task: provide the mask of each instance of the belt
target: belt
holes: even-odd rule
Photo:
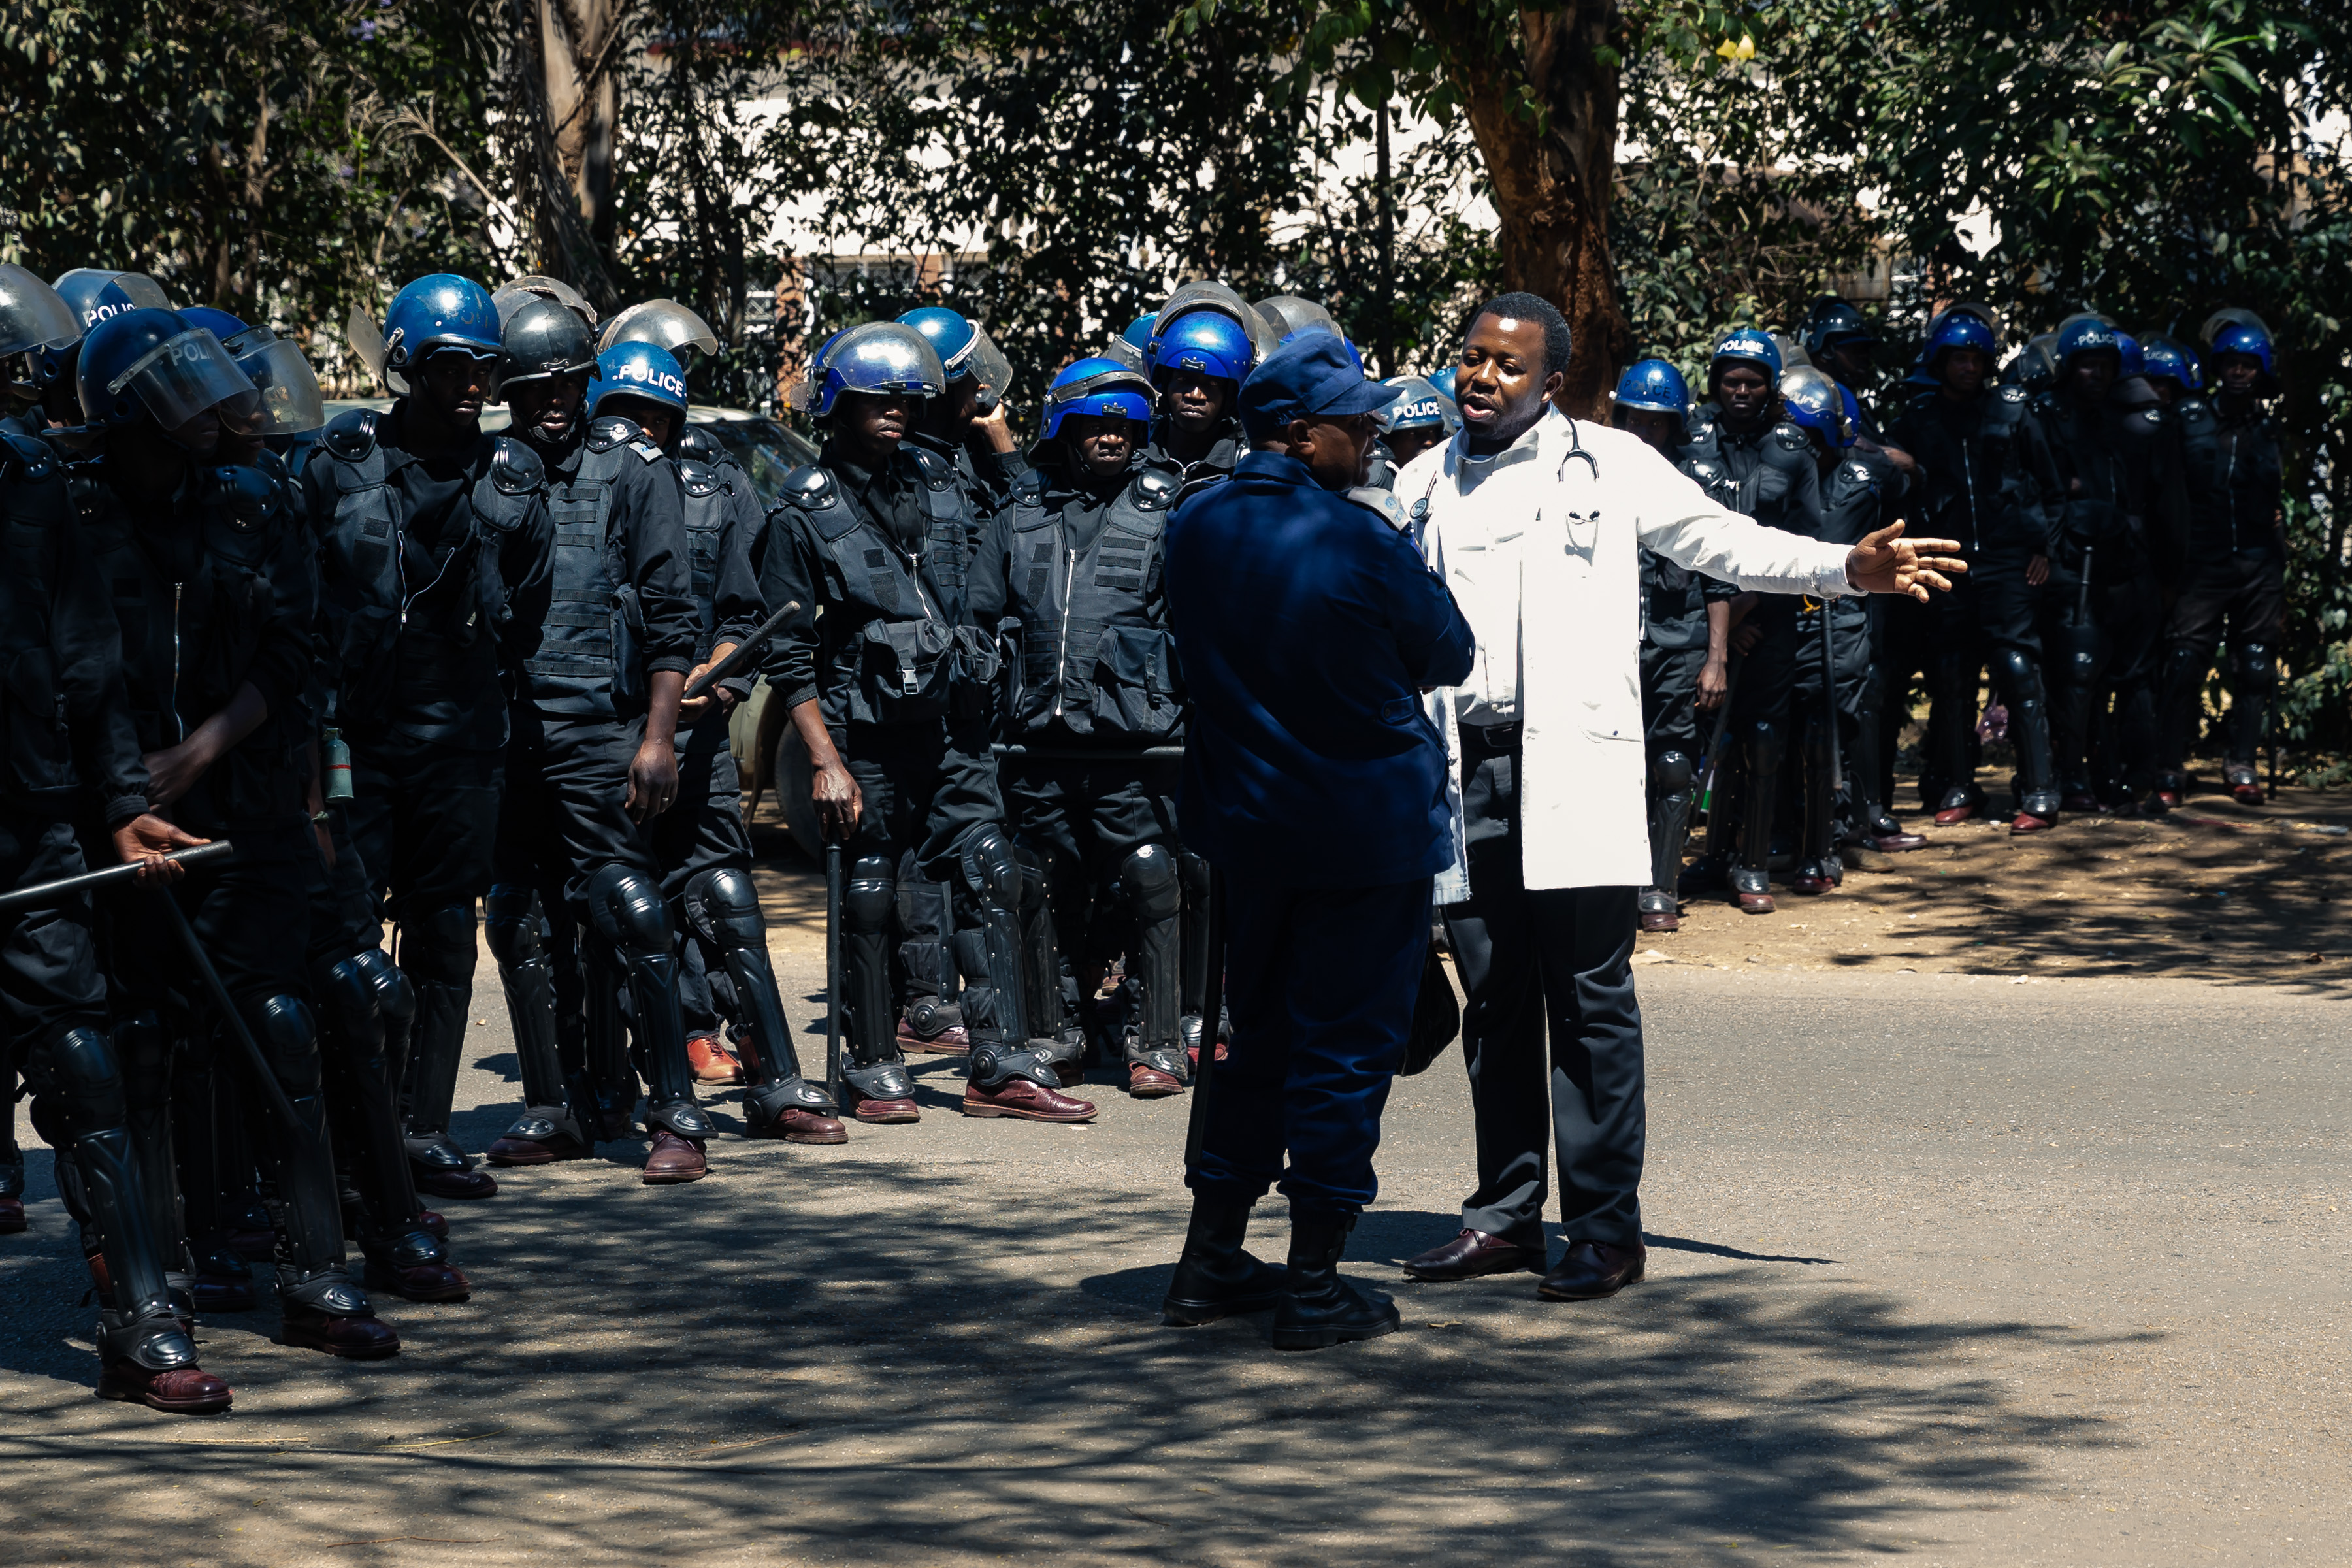
[[[1465,724],[1460,726],[1461,732],[1466,736],[1475,737],[1481,745],[1491,751],[1502,752],[1517,748],[1521,742],[1521,722],[1511,722],[1484,726]]]

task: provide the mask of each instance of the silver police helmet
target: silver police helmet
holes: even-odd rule
[[[83,325],[75,310],[55,289],[30,270],[15,264],[0,264],[0,356],[69,345],[82,336]]]
[[[1423,376],[1404,375],[1387,379],[1385,384],[1398,391],[1398,398],[1386,412],[1382,426],[1389,431],[1439,429],[1448,437],[1460,428],[1461,421],[1456,405]]]
[[[903,395],[929,398],[942,395],[948,378],[937,351],[918,330],[894,321],[873,321],[839,333],[824,346],[812,366],[803,395],[804,405],[819,418],[830,417],[842,393]]]
[[[1154,329],[1170,326],[1190,311],[1206,308],[1219,310],[1242,325],[1251,340],[1255,362],[1263,362],[1279,344],[1281,335],[1267,318],[1230,287],[1215,280],[1203,279],[1188,282],[1171,294],[1157,313]]]
[[[611,319],[598,337],[596,346],[599,354],[619,343],[633,342],[651,343],[683,360],[688,350],[716,356],[720,345],[713,329],[694,310],[670,299],[656,299],[628,307]]]
[[[524,305],[535,299],[551,300],[573,312],[587,328],[594,329],[600,317],[594,306],[573,287],[558,279],[541,275],[525,275],[510,280],[493,292],[491,297],[502,326]]]
[[[1344,337],[1344,333],[1327,308],[1319,303],[1300,296],[1283,294],[1269,297],[1257,302],[1255,308],[1275,329],[1277,341],[1285,340],[1303,331],[1327,331],[1335,335]]]
[[[223,346],[252,380],[262,397],[246,433],[267,437],[297,436],[322,428],[327,422],[323,394],[313,368],[296,343],[278,338],[265,325],[254,325],[225,341]]]

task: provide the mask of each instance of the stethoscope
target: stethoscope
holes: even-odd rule
[[[1566,468],[1571,460],[1580,458],[1586,463],[1591,479],[1597,483],[1599,477],[1597,458],[1590,451],[1582,447],[1577,422],[1573,418],[1565,416],[1571,437],[1571,448],[1562,458],[1556,472],[1556,480],[1564,480]]]

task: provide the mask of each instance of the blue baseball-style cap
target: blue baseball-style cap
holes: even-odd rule
[[[1336,417],[1377,412],[1389,406],[1401,395],[1400,389],[1369,378],[1343,339],[1330,333],[1316,332],[1300,334],[1283,344],[1252,371],[1241,387],[1237,412],[1253,443],[1296,419],[1318,416]]]

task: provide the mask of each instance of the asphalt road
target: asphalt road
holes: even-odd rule
[[[193,1421],[96,1401],[80,1268],[37,1150],[31,1235],[0,1239],[0,1562],[39,1563],[1490,1563],[2336,1564],[2350,1561],[2346,1003],[2272,987],[1654,965],[1641,973],[1651,1044],[1650,1281],[1605,1304],[1540,1304],[1529,1276],[1398,1290],[1408,1332],[1309,1356],[1273,1353],[1261,1319],[1167,1331],[1155,1313],[1181,1233],[1183,1100],[1137,1104],[1102,1085],[1100,1123],[1077,1129],[962,1120],[951,1066],[920,1067],[925,1121],[827,1150],[716,1142],[712,1179],[682,1190],[642,1187],[625,1157],[509,1175],[488,1203],[452,1206],[457,1256],[478,1287],[465,1306],[386,1305],[407,1346],[396,1362],[358,1366],[276,1346],[270,1310],[205,1324],[204,1359],[237,1388],[230,1416]],[[1377,1203],[1357,1233],[1349,1269],[1369,1282],[1454,1229],[1471,1150],[1459,1055],[1452,1052],[1393,1099]],[[517,1106],[510,1047],[485,964],[459,1134],[481,1148]],[[820,954],[800,928],[778,937],[802,1019],[814,1022]],[[1280,1200],[1261,1210],[1260,1245],[1280,1255]]]

